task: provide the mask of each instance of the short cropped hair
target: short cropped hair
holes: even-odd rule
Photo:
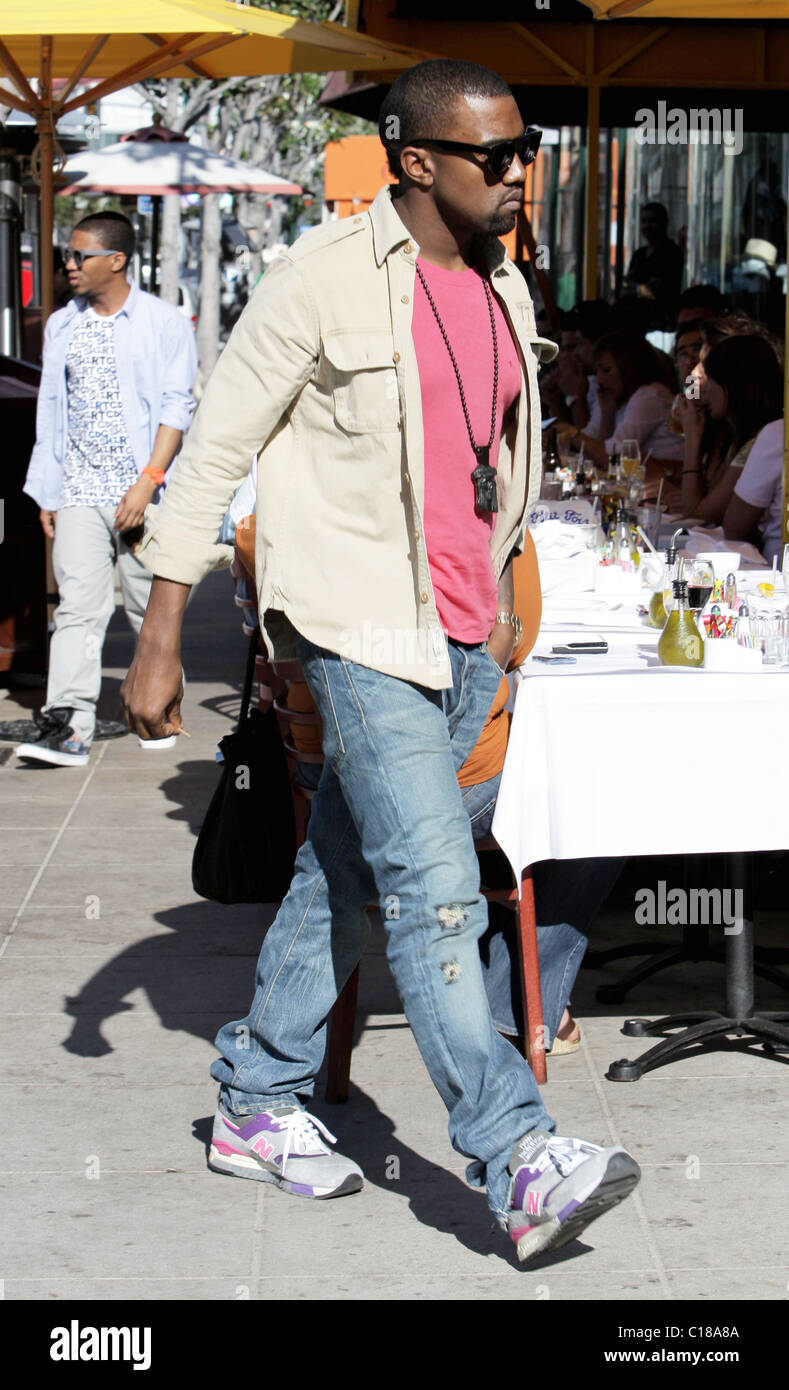
[[[85,216],[73,230],[81,230],[92,233],[105,249],[121,252],[125,255],[127,267],[134,255],[136,243],[134,229],[129,219],[123,214],[113,211],[103,211]]]
[[[399,179],[403,178],[399,152],[417,137],[451,138],[451,123],[452,108],[457,100],[466,97],[498,97],[513,95],[508,85],[498,74],[481,65],[453,59],[433,59],[417,64],[403,73],[395,80],[383,102],[379,116],[379,136],[386,150],[390,171]]]

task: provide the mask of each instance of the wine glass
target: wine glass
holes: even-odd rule
[[[789,595],[789,543],[783,546],[782,563],[782,573],[785,592]]]
[[[685,560],[684,577],[687,583],[688,607],[695,612],[700,612],[705,606],[710,596],[714,583],[714,572],[710,562],[698,559]]]
[[[627,439],[622,441],[620,451],[620,467],[622,480],[628,481],[639,466],[641,460],[640,447],[637,439]]]

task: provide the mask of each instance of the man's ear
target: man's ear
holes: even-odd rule
[[[431,155],[424,147],[412,146],[405,146],[400,153],[400,162],[404,177],[425,189],[433,186],[435,175],[434,165]]]

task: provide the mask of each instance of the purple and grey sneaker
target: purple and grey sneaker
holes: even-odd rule
[[[628,1195],[640,1179],[640,1167],[622,1147],[603,1148],[575,1138],[560,1138],[538,1128],[521,1137],[510,1158],[509,1171],[513,1176],[507,1220],[508,1234],[516,1245],[519,1260],[526,1262],[575,1238],[593,1221]]]
[[[208,1160],[209,1167],[216,1172],[273,1183],[294,1195],[324,1199],[359,1191],[363,1184],[363,1174],[356,1164],[341,1155],[329,1151],[321,1136],[333,1144],[336,1140],[321,1122],[299,1107],[283,1106],[247,1117],[233,1116],[219,1103]]]

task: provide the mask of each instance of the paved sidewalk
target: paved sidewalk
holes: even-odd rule
[[[789,1074],[786,1061],[731,1048],[681,1061],[632,1085],[612,1085],[603,1076],[609,1061],[647,1046],[618,1034],[623,1017],[720,1004],[721,967],[703,965],[670,971],[615,1009],[593,1003],[599,972],[582,972],[574,1001],[585,1039],[581,1053],[552,1062],[545,1095],[560,1132],[629,1147],[643,1167],[638,1193],[537,1271],[522,1271],[504,1237],[492,1226],[484,1196],[464,1184],[465,1161],[448,1146],[443,1108],[428,1080],[386,968],[380,929],[364,962],[350,1103],[314,1108],[368,1175],[362,1194],[316,1204],[286,1196],[268,1185],[226,1180],[205,1168],[216,1089],[208,1074],[217,1026],[247,1011],[258,944],[272,908],[220,908],[195,898],[189,878],[194,836],[217,779],[214,749],[236,712],[245,649],[227,575],[214,575],[201,586],[186,617],[184,660],[189,682],[184,717],[191,736],[170,753],[143,754],[132,737],[96,745],[88,769],[21,769],[0,743],[0,829],[3,857],[0,957],[0,1040],[7,1143],[3,1159],[0,1276],[7,1299],[599,1299],[786,1299],[789,1283]],[[114,717],[116,692],[133,648],[121,614],[116,614],[105,648],[104,717]],[[638,930],[622,907],[605,915],[596,942],[631,939]],[[758,990],[764,1008],[787,1008],[785,994],[771,986]],[[23,716],[18,698],[3,698],[0,720]],[[780,943],[785,916],[771,924],[768,937]]]

